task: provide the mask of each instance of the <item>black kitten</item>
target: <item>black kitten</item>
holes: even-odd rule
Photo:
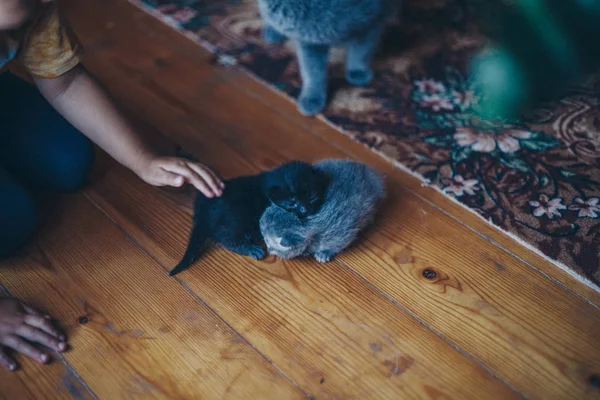
[[[171,277],[190,266],[195,261],[206,240],[211,239],[237,254],[249,256],[257,260],[265,257],[266,253],[262,246],[263,240],[259,226],[260,217],[271,202],[301,218],[311,215],[318,210],[323,200],[328,184],[328,179],[323,172],[304,162],[294,161],[283,165],[273,170],[254,175],[235,178],[225,182],[225,189],[222,197],[209,199],[199,194],[196,198],[194,206],[194,221],[187,249],[182,259],[177,266],[170,271]]]

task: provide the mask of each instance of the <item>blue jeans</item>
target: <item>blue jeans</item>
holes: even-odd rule
[[[0,256],[9,255],[29,238],[35,229],[37,222],[36,204],[28,189],[35,188],[53,189],[63,191],[75,191],[85,183],[90,172],[94,158],[94,149],[92,143],[61,116],[44,99],[35,87],[8,73],[0,73]]]

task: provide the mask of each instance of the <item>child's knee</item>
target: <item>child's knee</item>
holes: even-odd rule
[[[26,242],[32,235],[37,225],[37,214],[35,202],[31,196],[20,187],[11,188],[7,190],[3,189],[0,195],[0,256],[6,256],[12,253]]]

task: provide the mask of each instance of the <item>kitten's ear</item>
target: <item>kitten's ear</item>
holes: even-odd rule
[[[279,186],[273,186],[268,189],[268,190],[267,194],[270,200],[274,203],[278,203],[284,200],[289,197],[289,193],[283,188]]]
[[[305,240],[302,237],[293,233],[288,233],[290,234],[286,234],[281,238],[280,243],[282,246],[289,247],[294,247],[302,243]]]

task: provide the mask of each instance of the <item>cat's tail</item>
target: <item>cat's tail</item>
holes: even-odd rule
[[[210,232],[205,222],[201,220],[196,220],[191,232],[187,248],[182,259],[169,273],[170,276],[173,276],[189,267],[197,258],[205,243],[209,239]]]

